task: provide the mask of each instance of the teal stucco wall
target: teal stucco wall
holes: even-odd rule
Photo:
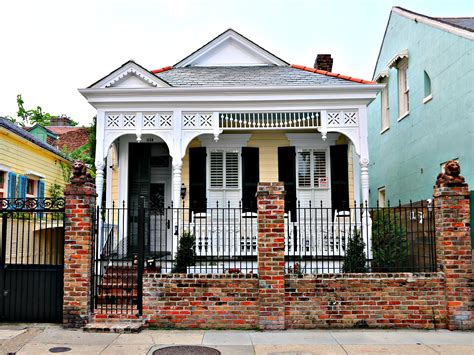
[[[410,106],[409,115],[399,121],[398,102],[398,74],[396,68],[389,69],[389,84],[390,129],[381,134],[381,93],[370,105],[368,110],[369,124],[369,148],[370,204],[375,204],[378,197],[378,187],[386,186],[386,198],[393,202],[417,201],[431,197],[436,176],[441,170],[441,163],[451,159],[459,159],[463,175],[472,189],[474,189],[474,41],[462,37],[409,19],[392,11],[374,76],[386,69],[390,60],[403,50],[408,49],[409,58],[408,81]],[[423,103],[425,93],[424,70],[431,77],[432,100]]]

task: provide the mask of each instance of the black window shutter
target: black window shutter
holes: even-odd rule
[[[256,195],[257,187],[259,180],[259,148],[253,147],[242,147],[242,208],[246,211],[257,212],[257,204]]]
[[[278,147],[278,175],[279,181],[284,182],[285,190],[285,212],[291,212],[291,220],[296,222],[296,156],[296,152],[295,147]]]
[[[129,201],[130,207],[137,208],[141,196],[145,197],[145,203],[148,203],[150,195],[150,165],[151,145],[142,143],[131,143],[129,146]]]
[[[189,155],[189,192],[190,208],[194,213],[206,212],[206,169],[207,171],[206,162],[206,147],[197,147],[195,148],[189,148]]]
[[[348,172],[348,145],[335,145],[330,147],[331,184],[331,193],[332,209],[340,211],[349,209],[349,195]]]

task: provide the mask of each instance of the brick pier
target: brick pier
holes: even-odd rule
[[[260,305],[259,324],[260,329],[285,329],[285,292],[284,229],[284,184],[279,183],[259,183],[257,191],[257,202],[258,208],[257,212],[258,226],[258,262],[259,284],[259,301]]]
[[[473,293],[472,250],[470,232],[470,212],[469,189],[462,176],[458,181],[444,182],[439,178],[434,188],[434,195],[436,215],[436,253],[438,269],[445,274],[445,291],[447,307],[447,325],[449,330],[461,330],[474,329],[473,318]]]
[[[93,221],[92,217],[95,207],[96,190],[93,184],[83,179],[71,179],[71,183],[66,186],[65,195],[65,214],[66,212],[64,243],[64,285],[63,308],[63,323],[65,327],[81,327],[89,322],[90,314],[91,284],[91,260],[93,253],[92,245],[93,229]]]

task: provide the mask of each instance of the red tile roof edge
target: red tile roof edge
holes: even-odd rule
[[[309,72],[316,73],[332,77],[335,77],[346,80],[363,84],[375,84],[377,83],[373,81],[369,81],[340,74],[326,71],[304,66],[292,64],[291,67],[297,69],[304,70]]]
[[[160,69],[152,70],[151,72],[155,74],[170,70],[172,69],[172,66],[166,66],[168,67],[164,67]]]

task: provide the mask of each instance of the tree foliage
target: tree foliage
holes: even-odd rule
[[[366,263],[365,244],[359,230],[354,228],[352,235],[348,241],[346,252],[344,257],[343,264],[342,273],[363,273],[368,272],[367,264]]]
[[[178,249],[176,255],[175,262],[171,273],[187,273],[187,267],[195,265],[196,256],[195,251],[195,236],[188,232],[184,232],[179,240],[179,244]]]
[[[17,115],[20,121],[10,116],[8,118],[13,122],[21,125],[22,126],[30,125],[39,124],[43,126],[47,126],[51,124],[51,119],[56,116],[43,111],[43,109],[39,106],[33,109],[26,109],[24,101],[21,94],[18,94],[16,99],[18,107]],[[72,120],[71,121],[71,125],[75,127],[78,123]]]
[[[402,225],[399,214],[393,211],[384,211],[383,209],[374,213],[372,217],[372,234],[373,270],[379,272],[399,270],[407,265],[408,258],[408,245],[406,237],[406,232]]]

